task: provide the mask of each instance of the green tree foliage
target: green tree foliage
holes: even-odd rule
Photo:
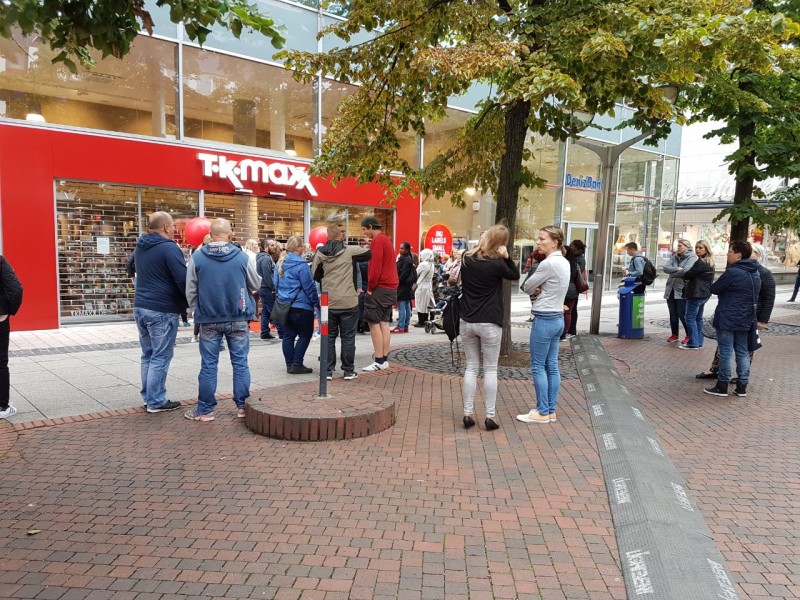
[[[728,0],[573,0],[564,3],[541,0],[352,0],[348,20],[328,30],[346,41],[363,30],[373,33],[372,41],[319,54],[286,51],[282,56],[301,78],[311,82],[318,72],[361,87],[340,106],[340,114],[329,129],[315,169],[339,177],[355,177],[364,182],[378,178],[394,196],[402,189],[417,189],[440,196],[450,191],[454,204],[463,205],[462,189],[475,183],[496,194],[498,220],[505,220],[514,235],[519,186],[542,185],[542,179],[525,166],[530,151],[524,146],[530,131],[562,140],[577,135],[581,127],[574,112],[612,113],[620,97],[636,110],[632,125],[645,131],[656,126],[659,135],[666,134],[669,119],[682,119],[657,88],[660,84],[693,85],[713,73],[724,72],[731,62],[741,63],[754,73],[771,69],[771,56],[796,29],[785,19],[750,11],[746,3]],[[426,167],[408,164],[400,155],[398,133],[425,134],[427,124],[444,118],[449,97],[464,94],[476,80],[490,85],[490,91],[479,111]]]
[[[796,184],[790,187],[782,189],[774,193],[771,197],[771,201],[778,204],[776,208],[769,216],[768,220],[764,224],[778,230],[788,229],[800,234],[800,184]]]
[[[19,27],[24,34],[38,34],[57,54],[53,62],[62,62],[74,73],[79,63],[85,66],[92,66],[91,49],[99,50],[104,58],[109,55],[119,58],[128,53],[132,42],[140,31],[152,33],[154,25],[152,17],[145,7],[145,0],[0,0],[0,36],[10,38],[12,27]],[[281,48],[285,40],[283,33],[271,18],[260,13],[255,5],[248,4],[247,0],[155,0],[155,6],[169,6],[171,21],[175,23],[183,21],[188,38],[202,44],[210,32],[210,27],[216,24],[227,27],[238,38],[244,30],[256,31],[270,38],[274,47]]]
[[[725,69],[711,75],[698,84],[687,89],[686,100],[693,113],[692,122],[714,120],[723,124],[708,134],[706,138],[717,137],[724,143],[738,142],[738,149],[728,156],[729,170],[736,178],[733,205],[721,211],[715,220],[727,217],[731,220],[731,240],[747,240],[750,221],[764,225],[775,219],[755,200],[764,197],[757,183],[771,177],[800,177],[800,52],[796,46],[799,40],[797,24],[789,19],[800,15],[800,2],[796,0],[772,2],[757,0],[752,3],[752,13],[783,29],[784,44],[772,47],[767,56],[768,64],[756,69],[749,61],[752,49],[760,53],[760,37],[755,37],[744,55],[733,56]]]

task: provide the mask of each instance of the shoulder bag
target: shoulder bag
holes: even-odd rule
[[[291,307],[299,296],[301,290],[298,291],[294,298],[290,301],[283,301],[278,298],[279,286],[281,278],[279,275],[278,281],[278,285],[276,288],[276,299],[272,310],[269,317],[276,323],[282,325],[286,324]]]
[[[758,307],[754,281],[751,274],[751,281],[753,297],[753,301],[754,319],[748,333],[748,349],[750,352],[754,352],[762,347],[758,327]]]
[[[583,293],[588,292],[589,286],[583,275],[582,271],[581,271],[576,264],[575,269],[575,275],[574,282],[578,293]]]

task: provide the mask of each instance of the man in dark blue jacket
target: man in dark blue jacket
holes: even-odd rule
[[[255,300],[253,294],[259,290],[261,283],[254,264],[249,261],[247,254],[231,243],[232,231],[230,223],[225,219],[214,219],[210,230],[211,242],[192,255],[187,269],[186,294],[189,304],[194,310],[195,322],[200,324],[199,346],[201,357],[201,370],[198,378],[199,384],[198,405],[184,415],[187,419],[206,422],[214,420],[219,354],[223,335],[227,341],[233,373],[233,398],[237,408],[237,416],[243,419],[245,415],[245,402],[250,394],[250,373],[248,364],[249,342],[249,321],[255,320]]]
[[[185,295],[186,265],[183,253],[174,240],[175,225],[172,216],[165,212],[156,212],[149,216],[148,232],[138,240],[134,255],[137,276],[134,305],[134,317],[138,328],[140,343],[142,349],[141,370],[142,385],[141,394],[148,413],[154,413],[174,410],[180,408],[180,403],[166,400],[166,381],[177,334],[178,316],[188,307]]]
[[[757,261],[751,259],[752,245],[745,241],[736,241],[731,243],[727,256],[727,269],[710,288],[711,293],[718,296],[718,304],[715,312],[713,324],[716,330],[720,360],[717,383],[714,387],[705,389],[705,393],[717,396],[728,396],[728,388],[735,354],[737,377],[735,395],[745,396],[750,372],[750,357],[748,343],[750,329],[756,321],[758,297],[761,283]]]

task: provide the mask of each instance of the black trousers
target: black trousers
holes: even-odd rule
[[[10,377],[8,365],[9,340],[10,328],[10,317],[7,317],[4,321],[0,322],[0,410],[4,410],[9,407],[10,391]]]
[[[336,367],[336,338],[341,336],[341,369],[346,373],[354,372],[355,348],[355,340],[359,317],[358,307],[341,310],[330,309],[328,315],[328,371],[333,372]]]

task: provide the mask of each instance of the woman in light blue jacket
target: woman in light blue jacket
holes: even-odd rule
[[[677,239],[677,250],[664,266],[663,270],[668,276],[665,288],[665,297],[669,311],[671,335],[667,340],[668,343],[679,342],[679,322],[683,324],[685,335],[682,344],[689,344],[690,333],[685,319],[686,303],[683,292],[685,286],[684,275],[694,264],[697,260],[697,256],[694,252],[692,243],[684,239]]]
[[[303,365],[304,357],[314,332],[314,309],[321,306],[309,266],[303,257],[305,244],[300,236],[291,236],[286,244],[286,254],[279,261],[274,271],[274,281],[278,301],[291,302],[291,308],[286,322],[283,327],[282,348],[287,368],[287,373],[294,374],[313,373],[312,369]]]

